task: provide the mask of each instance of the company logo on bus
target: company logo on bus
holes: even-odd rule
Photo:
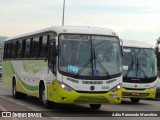
[[[89,88],[93,91],[95,88],[96,87],[92,86]]]

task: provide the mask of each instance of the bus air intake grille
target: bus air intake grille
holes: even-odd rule
[[[123,91],[122,96],[134,96],[145,97],[149,95],[149,93],[139,93],[139,95],[134,95],[131,93],[124,92]]]
[[[84,102],[88,103],[86,102],[93,103],[109,103],[109,100],[102,96],[81,96],[79,97],[73,102],[78,103],[86,103]]]

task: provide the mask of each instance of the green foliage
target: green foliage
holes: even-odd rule
[[[160,59],[160,52],[158,44],[155,48],[155,53],[157,57],[157,67],[160,67],[160,61],[159,63]]]
[[[159,46],[160,42],[160,38],[158,38],[157,41],[155,48],[155,52],[157,59],[157,65],[158,73],[160,76],[160,50]]]

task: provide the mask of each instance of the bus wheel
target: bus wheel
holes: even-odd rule
[[[101,104],[90,104],[90,108],[93,110],[99,110],[101,106]]]
[[[137,103],[141,100],[138,98],[130,98],[133,104],[134,103]]]
[[[45,88],[43,84],[43,87],[40,88],[40,101],[42,102],[43,106],[47,108],[51,108],[51,102],[47,100],[46,95]]]
[[[12,94],[15,99],[19,99],[20,98],[20,94],[21,93],[17,92],[17,88],[15,80],[14,79],[12,86]]]

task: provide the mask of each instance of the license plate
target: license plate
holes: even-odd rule
[[[139,96],[139,93],[137,92],[133,92],[132,95],[135,96]]]

